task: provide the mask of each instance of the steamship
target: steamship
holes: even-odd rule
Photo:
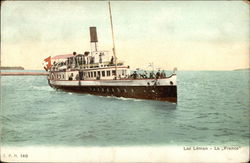
[[[131,71],[129,66],[124,64],[124,62],[118,60],[116,56],[111,10],[110,1],[109,4],[109,9],[113,43],[113,53],[111,54],[107,51],[99,51],[97,44],[98,43],[96,27],[90,27],[90,42],[92,47],[90,51],[86,51],[81,54],[74,52],[71,54],[59,55],[52,57],[51,56],[45,59],[45,64],[44,68],[49,72],[48,78],[48,82],[51,87],[62,90],[72,92],[76,92],[102,96],[108,96],[143,99],[165,101],[177,103],[177,91],[176,74],[174,70],[170,76],[166,76],[164,72],[159,71],[156,73],[153,71],[149,73],[146,71],[140,73],[137,71]]]

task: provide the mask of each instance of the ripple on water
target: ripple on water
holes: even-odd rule
[[[2,141],[8,144],[15,143],[20,145],[25,144],[78,145],[126,145],[130,144],[133,145],[162,144],[166,145],[199,144],[247,144],[249,143],[249,88],[249,75],[239,72],[194,72],[185,71],[178,74],[178,103],[174,104],[166,102],[133,99],[112,97],[104,97],[60,91],[49,87],[46,78],[38,76],[34,77],[20,77],[15,78],[11,77],[2,78],[3,84],[1,87],[1,106],[3,110],[0,121],[4,123]]]

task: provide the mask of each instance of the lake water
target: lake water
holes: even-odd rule
[[[48,84],[45,76],[1,76],[1,141],[2,145],[16,146],[37,145],[45,145],[90,146],[107,146],[112,145],[116,146],[131,145],[238,145],[247,146],[249,143],[249,91],[250,84],[249,71],[180,71],[177,73],[178,93],[178,104],[164,102],[144,100],[119,98],[93,96],[93,95],[70,93],[52,89]]]

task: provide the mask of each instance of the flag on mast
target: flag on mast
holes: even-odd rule
[[[44,68],[47,72],[49,68],[50,70],[51,64],[51,56],[47,57],[49,58],[44,59]]]

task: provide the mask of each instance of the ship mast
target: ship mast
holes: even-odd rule
[[[117,79],[117,59],[115,49],[114,33],[113,28],[112,18],[111,7],[110,0],[108,3],[109,3],[109,7],[110,19],[112,34],[113,48],[113,52],[115,63],[115,79]]]

